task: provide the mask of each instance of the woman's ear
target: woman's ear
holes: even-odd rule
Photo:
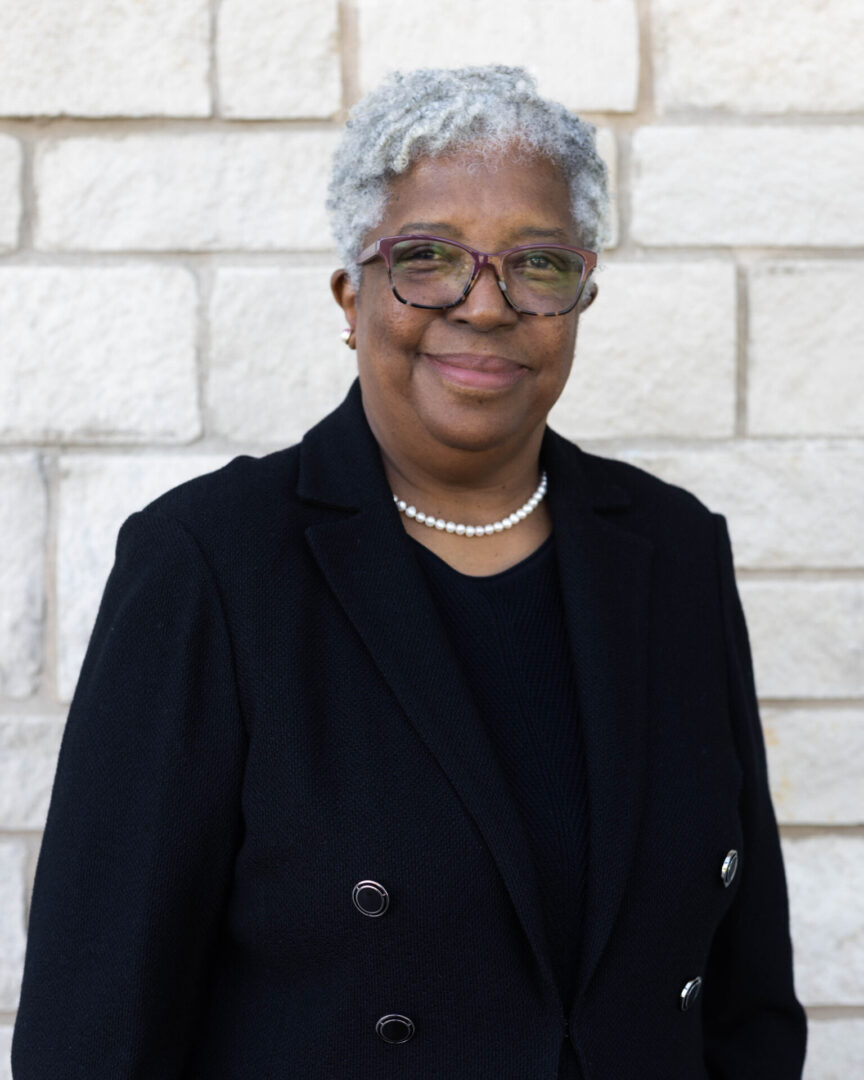
[[[598,293],[598,287],[593,278],[588,281],[585,287],[584,291],[579,303],[579,310],[580,314],[590,306],[594,301]]]
[[[356,328],[357,291],[351,281],[346,269],[341,268],[333,272],[330,280],[331,290],[337,303],[341,308],[345,316],[348,328],[353,332]]]

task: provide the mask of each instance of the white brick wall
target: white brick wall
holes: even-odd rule
[[[750,359],[748,406],[749,431],[762,435],[864,435],[864,261],[771,261],[750,269]],[[864,164],[860,178],[864,187]]]
[[[24,5],[16,0],[1,0],[0,11],[0,114],[16,116],[208,116],[211,104],[208,83],[209,57],[209,0],[147,0],[147,4],[124,0],[38,0]]]
[[[42,665],[43,574],[43,547],[46,523],[46,508],[44,484],[36,454],[12,453],[0,455],[0,504],[5,508],[0,515],[0,685],[0,696],[16,699],[36,693],[38,675]],[[5,509],[14,508],[14,514]]]
[[[323,416],[332,402],[345,394],[356,373],[354,354],[345,348],[338,335],[345,322],[329,291],[330,265],[257,269],[225,268],[217,273],[210,303],[211,357],[207,388],[207,403],[212,430],[233,439],[289,444],[298,441],[308,426],[308,416]],[[308,327],[306,332],[298,333],[298,327]]]
[[[596,438],[630,435],[662,435],[701,438],[731,436],[735,428],[736,306],[734,266],[728,261],[662,263],[658,261],[612,262],[597,275],[598,298],[582,319],[573,371],[564,392],[549,421],[575,437]]]
[[[227,132],[219,130],[212,133],[126,135],[119,138],[90,137],[51,141],[39,147],[35,165],[38,202],[36,247],[52,251],[168,251],[328,249],[332,243],[322,200],[335,131]]]
[[[21,211],[20,176],[22,159],[21,148],[17,140],[4,136],[0,136],[0,254],[17,246]]]
[[[774,798],[787,856],[799,990],[812,1018],[806,1080],[850,1080],[864,1062],[864,938],[859,897],[864,889],[864,271],[864,10],[858,0],[548,0],[442,0],[434,6],[414,0],[147,0],[0,0],[0,505],[0,598],[0,1080],[9,1080],[8,1045],[18,994],[27,900],[65,716],[123,518],[157,494],[242,452],[258,454],[291,441],[340,400],[355,370],[326,281],[336,262],[323,205],[329,157],[349,105],[393,64],[523,63],[537,74],[543,91],[590,115],[612,174],[616,237],[598,275],[599,298],[583,318],[573,376],[552,416],[553,426],[595,451],[620,456],[690,490],[728,518],[752,640]]]
[[[49,266],[0,266],[0,354],[5,358],[0,372],[0,441],[190,441],[201,433],[197,394],[196,337],[197,294],[194,279],[185,269],[155,265],[119,267]]]
[[[458,66],[491,63],[521,64],[536,74],[543,93],[581,111],[632,111],[636,105],[639,63],[638,15],[635,0],[509,0],[471,0],[470,7],[462,0],[438,0],[434,5],[417,0],[394,4],[388,0],[357,0],[360,84],[364,92],[375,86],[392,67],[413,68],[424,66]]]
[[[772,128],[761,125],[748,126],[659,124],[638,129],[633,138],[632,238],[642,244],[656,246],[696,245],[864,247],[864,128],[853,126],[784,125]]]
[[[713,0],[709,3],[686,0],[653,0],[652,7],[655,46],[656,92],[659,106],[666,112],[696,107],[760,113],[835,113],[860,111],[864,102],[864,66],[861,62],[861,44],[864,39],[864,7],[856,0],[734,0]]]
[[[289,5],[282,0],[222,0],[219,9],[217,56],[220,79],[221,114],[235,118],[273,118],[332,117],[340,107],[342,94],[338,32],[338,3],[334,0],[292,0]]]

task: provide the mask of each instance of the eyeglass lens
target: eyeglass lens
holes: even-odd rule
[[[401,299],[410,303],[431,307],[445,307],[457,302],[468,284],[474,271],[474,259],[470,252],[445,241],[410,239],[393,245],[390,256],[390,270],[393,287]],[[526,312],[541,314],[559,312],[573,304],[582,283],[585,262],[577,252],[551,247],[538,246],[510,253],[503,258],[503,277],[509,297],[516,306]]]

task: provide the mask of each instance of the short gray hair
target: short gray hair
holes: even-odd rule
[[[333,158],[327,203],[338,251],[353,284],[359,287],[360,271],[357,261],[367,232],[381,221],[392,180],[409,169],[418,158],[473,147],[498,151],[513,141],[552,160],[561,168],[570,190],[572,212],[585,246],[599,252],[609,240],[609,205],[607,168],[595,149],[595,128],[559,104],[538,96],[534,78],[523,68],[497,65],[451,69],[420,69],[408,72],[392,72],[381,85],[353,106]]]

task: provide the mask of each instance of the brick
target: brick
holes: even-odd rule
[[[750,311],[748,397],[748,430],[755,434],[791,434],[864,435],[864,386],[861,375],[864,358],[864,306],[860,303],[864,282],[864,261],[774,261],[752,267],[749,273]],[[860,502],[862,483],[859,475],[857,487]]]
[[[223,0],[219,9],[217,50],[221,111],[223,115],[238,118],[331,117],[341,106],[341,82],[338,46],[338,0],[294,0],[288,5],[282,0]]]
[[[64,723],[63,717],[23,715],[0,715],[0,828],[41,830],[45,823]]]
[[[808,1026],[807,1057],[802,1080],[852,1080],[864,1059],[864,1018],[825,1019],[810,1018]]]
[[[758,440],[717,446],[658,450],[640,448],[621,451],[615,455],[698,495],[710,508],[727,516],[738,568],[864,568],[864,443],[849,440],[777,442]]]
[[[0,134],[0,252],[12,250],[17,247],[22,206],[21,197],[21,176],[22,156],[20,144],[17,140]]]
[[[2,3],[0,11],[0,114],[18,116],[205,116],[210,113],[209,78],[209,5],[207,0],[148,0],[147,4],[124,0],[34,0],[26,4]]]
[[[11,1046],[13,1029],[11,1025],[4,1024],[0,1026],[0,1080],[12,1080],[11,1065]]]
[[[231,456],[174,454],[121,455],[111,456],[84,453],[64,456],[60,463],[57,550],[58,663],[57,676],[58,696],[61,701],[70,701],[108,575],[113,562],[117,533],[125,518],[163,492],[192,477],[221,467]]]
[[[864,791],[861,784],[860,764],[864,759],[864,706],[857,708],[818,709],[762,707],[761,714],[769,762],[769,772],[775,809],[780,823],[803,825],[864,825]]]
[[[864,156],[864,128],[833,126],[738,127],[658,126],[639,129],[632,138],[632,239],[644,245],[743,245],[855,247],[864,243],[864,186],[861,182],[861,161]]]
[[[356,374],[356,354],[348,350],[338,337],[345,320],[329,289],[330,266],[298,268],[224,269],[217,273],[210,308],[211,362],[207,386],[208,429],[233,439],[290,444],[300,439],[311,424],[338,405]]]
[[[864,582],[853,578],[836,580],[777,579],[768,581],[744,580],[739,583],[753,650],[757,690],[763,698],[842,698],[864,696]]]
[[[546,0],[541,4],[512,0],[503,11],[498,0],[473,0],[468,18],[463,0],[439,0],[435,5],[407,4],[395,5],[384,0],[359,0],[357,8],[361,89],[365,92],[377,85],[389,70],[422,67],[455,67],[499,63],[524,66],[537,76],[540,92],[572,108],[587,111],[631,112],[636,108],[639,66],[638,16],[634,0]]]
[[[29,454],[5,454],[0,459],[0,505],[15,511],[0,514],[0,617],[0,693],[15,698],[21,698],[35,692],[42,662],[41,635],[43,612],[43,553],[46,522],[46,496],[37,458]]]
[[[0,371],[0,440],[190,441],[200,433],[196,370],[197,296],[194,278],[183,269],[162,266],[92,267],[12,267],[0,268],[0,354],[7,359]]]
[[[0,1010],[12,1010],[17,1008],[26,941],[25,906],[27,892],[26,871],[27,850],[22,840],[0,839]]]
[[[598,299],[581,317],[575,361],[567,386],[550,415],[550,426],[575,439],[629,435],[727,436],[734,432],[735,400],[735,284],[733,267],[727,263],[693,262],[675,263],[675,286],[670,286],[671,267],[661,262],[609,262],[597,273]]]
[[[115,139],[94,137],[72,138],[40,146],[35,165],[39,208],[35,246],[49,250],[267,250],[296,249],[329,250],[333,245],[324,204],[335,131],[250,132],[232,133],[130,135]]]
[[[860,916],[860,899],[864,891],[864,837],[827,835],[783,841],[783,850],[789,889],[792,937],[795,954],[796,990],[803,1003],[810,1006],[829,1005],[856,1005],[864,1001],[864,924]]]
[[[860,44],[864,37],[864,13],[858,0],[831,0],[830,11],[824,0],[761,0],[757,3],[746,3],[741,0],[715,0],[705,5],[686,0],[652,0],[652,30],[656,95],[660,111],[690,108],[711,108],[745,112],[839,112],[860,110],[864,105],[864,69],[860,62]]]

